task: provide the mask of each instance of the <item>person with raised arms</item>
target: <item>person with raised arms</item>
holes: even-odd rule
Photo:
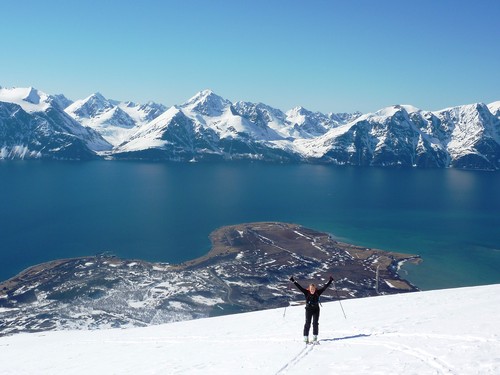
[[[311,321],[313,326],[313,338],[312,343],[317,345],[318,341],[319,327],[319,322],[320,308],[319,299],[322,293],[329,287],[333,280],[333,276],[330,276],[329,281],[321,288],[317,289],[315,284],[311,283],[307,289],[303,287],[291,276],[290,279],[299,290],[303,292],[306,300],[305,313],[305,322],[303,332],[304,340],[307,345],[309,342],[309,336]]]

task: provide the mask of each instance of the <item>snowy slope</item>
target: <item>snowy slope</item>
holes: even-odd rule
[[[239,113],[232,103],[215,94],[210,90],[205,90],[200,92],[181,105],[172,107],[152,121],[138,129],[128,140],[114,150],[113,155],[118,158],[122,154],[134,158],[138,156],[142,157],[186,161],[218,159],[258,159],[274,148],[272,141],[282,141],[284,137],[266,124],[252,121]]]
[[[491,113],[497,117],[500,118],[500,101],[498,101],[488,104],[488,107]]]
[[[95,93],[84,99],[75,101],[65,109],[68,114],[83,125],[94,129],[100,133],[108,142],[115,146],[120,144],[134,133],[143,125],[154,119],[166,110],[165,106],[151,102],[143,105],[130,102],[120,102],[108,99],[99,93]]]
[[[295,138],[305,138],[305,139],[317,137],[323,135],[328,131],[346,122],[345,119],[341,120],[340,117],[333,115],[325,115],[319,112],[314,113],[302,107],[296,107],[286,112],[288,127],[289,135]]]
[[[6,102],[16,104],[20,106],[23,110],[29,113],[42,112],[48,109],[51,105],[51,100],[50,96],[32,87],[24,88],[4,88],[0,87],[0,102]]]
[[[300,340],[305,308],[299,306],[169,324],[160,326],[119,330],[46,332],[39,334],[22,334],[0,338],[0,359],[2,374],[233,374],[420,374],[500,374],[500,327],[497,314],[500,307],[500,284],[488,286],[443,290],[348,300],[342,302],[347,318],[343,316],[339,302],[323,303],[320,321],[320,346],[306,346]]]
[[[251,121],[236,111],[231,102],[217,95],[212,90],[203,90],[191,98],[185,103],[180,106],[184,113],[196,123],[200,124],[203,128],[209,128],[215,131],[221,139],[236,137],[240,134],[244,134],[253,139],[265,141],[279,139],[283,138],[268,126]]]

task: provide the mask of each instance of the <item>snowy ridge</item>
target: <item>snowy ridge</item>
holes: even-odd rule
[[[3,374],[110,374],[184,374],[189,373],[218,374],[290,374],[319,373],[352,374],[498,374],[500,370],[500,327],[497,323],[497,315],[500,304],[500,285],[492,285],[346,300],[341,303],[348,318],[344,318],[338,301],[323,303],[320,320],[320,345],[306,347],[301,338],[305,307],[298,306],[175,323],[145,328],[86,331],[58,331],[39,334],[22,334],[0,338],[0,360]]]
[[[63,96],[53,97],[31,87],[27,88],[0,89],[0,159],[45,159],[82,160],[98,158],[97,152],[111,150],[111,145],[103,139],[101,135],[92,129],[83,126],[64,112],[62,105],[66,100]]]
[[[197,112],[210,117],[214,117],[222,115],[225,111],[231,104],[230,102],[217,95],[211,90],[207,89],[199,92],[191,98],[181,106],[189,111]]]
[[[132,102],[120,102],[106,99],[101,93],[95,93],[82,100],[78,100],[68,106],[65,110],[68,114],[83,125],[94,129],[100,133],[104,138],[114,146],[120,145],[123,141],[127,139],[143,125],[154,119],[167,109],[162,105],[151,102],[144,105],[139,105]]]
[[[231,138],[236,137],[240,134],[248,135],[251,138],[256,138],[262,140],[278,139],[282,138],[273,131],[273,130],[266,126],[261,126],[236,112],[231,102],[222,98],[210,90],[204,90],[196,95],[180,106],[180,108],[187,117],[190,118],[197,127],[214,130],[220,139]]]
[[[50,96],[32,87],[26,88],[15,88],[9,89],[0,87],[0,102],[7,102],[17,104],[27,112],[31,113],[36,112],[42,112],[49,108],[51,104],[51,100]]]

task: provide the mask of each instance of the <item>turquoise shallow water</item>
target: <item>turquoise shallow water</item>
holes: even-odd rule
[[[108,251],[121,257],[176,263],[202,255],[210,249],[208,234],[220,226],[253,221],[277,221],[292,222],[330,233],[344,241],[387,250],[420,254],[425,261],[418,266],[405,266],[402,274],[422,289],[500,283],[500,173],[474,171],[361,168],[342,168],[318,165],[210,164],[180,164],[125,162],[0,162],[0,279],[5,279],[31,265],[52,259],[88,255]]]

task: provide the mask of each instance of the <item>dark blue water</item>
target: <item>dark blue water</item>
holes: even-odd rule
[[[344,168],[316,165],[208,164],[177,164],[122,162],[31,162],[0,162],[0,280],[10,277],[28,266],[53,259],[89,255],[107,251],[121,257],[176,263],[197,257],[210,249],[209,233],[220,226],[253,221],[277,221],[292,222],[331,233],[342,240],[365,246],[394,251],[420,254],[425,261],[420,265],[405,267],[406,277],[422,289],[500,283],[500,173],[450,170],[383,169],[377,168]]]

